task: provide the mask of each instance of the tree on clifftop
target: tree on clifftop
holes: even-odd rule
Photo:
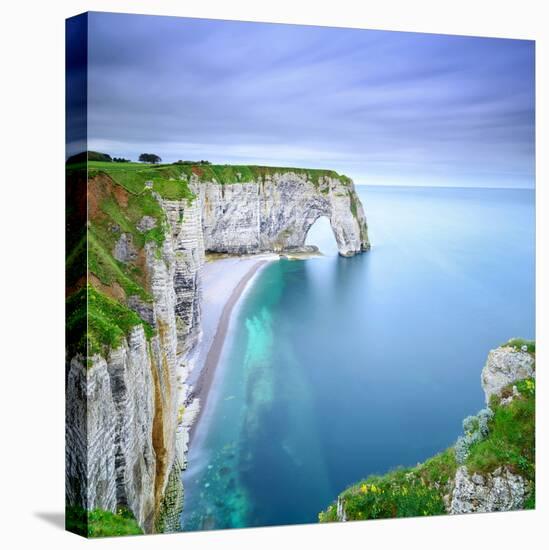
[[[160,162],[162,160],[161,157],[155,154],[148,153],[144,153],[139,155],[139,161],[149,163],[156,164]]]

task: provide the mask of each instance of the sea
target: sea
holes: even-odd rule
[[[451,446],[462,432],[462,419],[485,406],[479,377],[489,351],[513,337],[535,338],[535,191],[510,189],[356,186],[368,220],[372,251],[349,258],[339,257],[328,219],[320,218],[309,231],[306,243],[318,245],[324,256],[302,260],[283,259],[269,263],[250,283],[234,312],[204,413],[196,426],[183,479],[185,493],[181,527],[184,531],[310,523],[348,486],[373,474],[381,474],[396,467],[413,465]]]

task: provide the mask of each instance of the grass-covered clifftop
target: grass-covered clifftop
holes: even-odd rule
[[[138,189],[132,185],[123,186],[104,173],[97,173],[87,180],[87,222],[79,239],[68,252],[66,260],[67,282],[67,341],[69,354],[79,353],[88,357],[119,345],[122,339],[134,326],[141,324],[149,337],[152,332],[152,328],[128,307],[128,297],[135,297],[145,304],[152,302],[152,297],[147,289],[144,246],[150,241],[159,249],[164,239],[167,226],[164,212],[149,188]],[[125,241],[120,253],[116,254],[123,233]],[[139,224],[145,218],[149,223],[144,226]],[[86,269],[82,275],[82,264]],[[125,252],[129,257],[123,258]]]
[[[343,507],[346,520],[359,520],[398,517],[410,517],[447,514],[454,480],[458,467],[465,466],[470,475],[477,474],[486,475],[502,468],[525,479],[528,487],[528,495],[523,505],[526,510],[535,506],[535,377],[515,381],[501,391],[500,396],[492,395],[488,409],[484,409],[478,415],[464,420],[464,436],[460,440],[467,440],[466,448],[456,445],[414,467],[396,469],[383,475],[373,475],[348,488],[339,495],[340,515],[336,501],[319,514],[319,522],[340,521]],[[526,351],[535,357],[535,342],[513,339],[506,346]]]
[[[333,170],[304,168],[249,165],[182,164],[178,163],[154,165],[130,162],[120,163],[100,161],[89,161],[87,164],[88,174],[90,178],[100,173],[105,173],[130,192],[140,194],[145,188],[146,181],[153,181],[153,189],[165,198],[170,199],[192,198],[193,194],[188,187],[187,183],[192,176],[203,182],[216,182],[222,184],[235,184],[262,180],[267,176],[271,176],[275,174],[293,173],[305,176],[308,180],[317,186],[321,177],[328,177],[336,179],[345,184],[349,184],[351,180],[347,176],[339,174]]]
[[[78,233],[70,243],[66,259],[68,296],[67,313],[68,346],[70,353],[78,352],[90,356],[120,343],[123,336],[137,324],[143,324],[146,334],[150,334],[150,327],[126,305],[129,296],[136,296],[144,303],[152,302],[145,279],[145,246],[149,241],[156,245],[158,252],[163,242],[167,228],[167,220],[155,194],[167,200],[194,200],[194,195],[189,186],[192,177],[203,182],[213,181],[223,185],[262,180],[265,176],[289,172],[303,175],[316,186],[323,176],[335,178],[345,184],[350,183],[351,179],[330,170],[242,165],[224,165],[176,163],[155,165],[131,162],[112,162],[101,160],[85,160],[85,155],[80,155],[67,164],[67,177],[69,182],[87,173],[87,223],[79,222]],[[133,255],[128,261],[123,261],[113,253],[122,234],[129,235],[131,240],[128,246]],[[90,158],[101,158],[105,155],[90,152]],[[150,221],[146,227],[139,226],[144,217]]]

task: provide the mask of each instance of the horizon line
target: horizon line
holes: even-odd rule
[[[470,185],[435,185],[389,184],[378,184],[360,183],[354,182],[355,186],[366,187],[374,187],[387,188],[396,187],[403,188],[401,187],[409,188],[434,188],[457,189],[481,189],[504,190],[522,190],[535,191],[537,187],[513,186],[492,186]]]

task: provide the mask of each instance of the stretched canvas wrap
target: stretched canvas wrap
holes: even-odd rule
[[[530,509],[535,503],[534,42],[521,40],[88,12],[67,20],[66,285],[67,294],[66,435],[66,529],[92,537]]]

